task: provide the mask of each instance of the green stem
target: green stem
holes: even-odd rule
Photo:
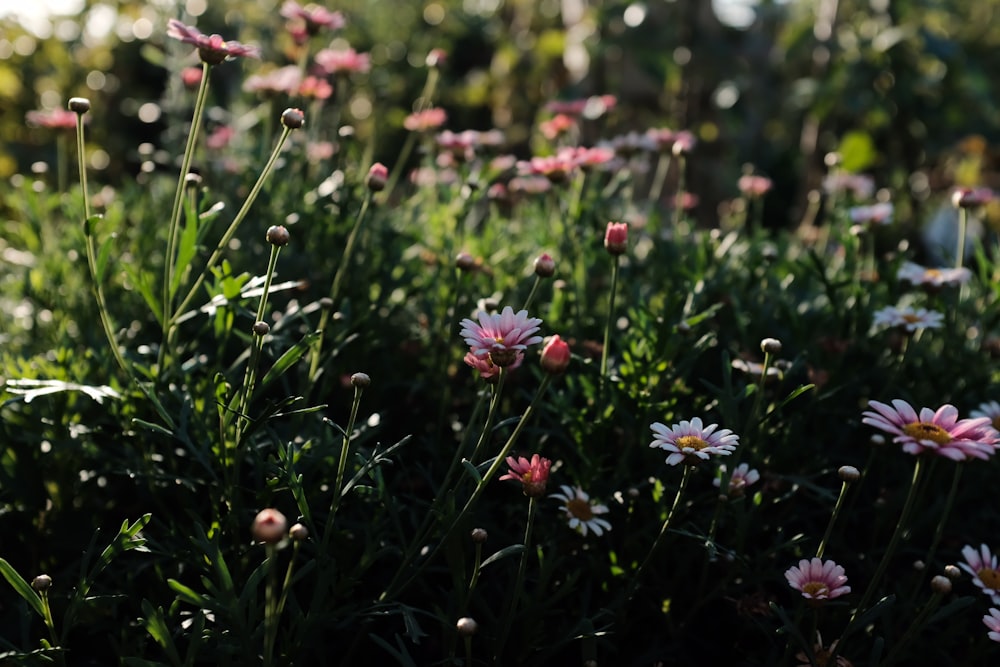
[[[909,624],[905,633],[895,644],[885,660],[881,663],[882,667],[888,667],[898,660],[904,647],[913,637],[918,632],[922,629],[932,612],[936,610],[944,597],[941,593],[934,591],[931,598],[913,621]]]
[[[960,207],[958,212],[959,214],[959,224],[957,244],[955,266],[959,269],[963,267],[965,251],[967,231],[968,221],[968,210],[964,207]]]
[[[426,556],[413,570],[406,579],[399,583],[400,578],[409,564],[409,559],[405,559],[390,583],[379,597],[379,601],[383,602],[402,592],[408,585],[412,583],[448,540],[483,493],[489,483],[503,465],[507,456],[529,420],[545,392],[552,378],[552,375],[545,374],[538,390],[513,431],[487,471],[482,477],[472,495],[446,530],[441,539],[429,552]]]
[[[538,288],[541,281],[541,276],[536,275],[532,287],[526,300],[522,308],[524,310],[528,310],[536,294]]]
[[[208,91],[210,64],[202,62],[203,71],[194,107],[191,127],[188,135],[172,206],[168,230],[168,244],[164,262],[164,281],[162,290],[164,338],[159,354],[158,365],[162,368],[172,317],[172,299],[174,295],[172,287],[175,256],[177,248],[180,219],[183,208],[182,201],[186,177],[190,168],[200,128]]]
[[[362,223],[366,215],[373,195],[369,189],[366,194],[351,231],[348,237],[342,257],[331,286],[330,297],[331,304],[329,308],[323,308],[319,328],[320,335],[312,352],[308,378],[314,379],[318,369],[323,339],[331,312],[337,305],[337,300],[339,296],[343,279],[351,262],[353,249]]]
[[[519,566],[514,585],[510,592],[510,602],[504,619],[500,641],[497,647],[495,661],[499,664],[500,657],[507,642],[521,592],[524,582],[528,556],[531,543],[533,524],[537,507],[536,499],[532,496],[529,500],[529,507],[524,539],[523,543],[524,549],[521,553]]]
[[[98,274],[96,241],[94,237],[94,221],[91,215],[84,146],[84,126],[82,114],[77,114],[76,133],[76,145],[78,158],[80,182],[85,214],[84,226],[86,254],[89,272],[93,283],[100,321],[112,353],[118,366],[127,376],[131,376],[131,369],[122,354],[116,339],[102,284]]]
[[[239,211],[219,242],[199,276],[189,290],[179,306],[165,321],[165,325],[171,332],[175,329],[177,316],[184,312],[211,271],[222,256],[240,224],[242,223],[275,165],[285,142],[291,131],[287,126],[283,126],[283,131],[268,161]]]
[[[692,466],[686,464],[682,464],[684,468],[681,480],[674,498],[673,503],[667,515],[659,533],[649,551],[646,557],[634,574],[624,601],[626,602],[633,597],[641,581],[641,577],[646,568],[652,560],[662,541],[667,532],[669,526],[676,513],[680,500],[687,485],[690,477]]]
[[[600,376],[603,384],[607,374],[608,352],[610,345],[610,338],[615,316],[615,302],[620,266],[620,255],[613,255],[613,267],[609,306],[609,310],[604,333],[604,337],[600,369]]]
[[[835,649],[835,653],[843,653],[844,643],[852,632],[857,629],[856,622],[865,609],[877,589],[878,584],[885,572],[906,528],[907,521],[915,503],[918,488],[920,484],[922,473],[924,469],[923,458],[917,456],[908,494],[903,506],[898,523],[873,577],[870,581],[845,630]],[[830,660],[834,661],[836,655],[831,655]]]
[[[265,630],[263,663],[264,667],[270,667],[273,663],[274,644],[276,640],[278,619],[276,590],[277,586],[277,571],[274,561],[277,551],[273,544],[266,544],[266,557],[268,572],[268,583],[265,590]]]
[[[338,466],[338,470],[329,512],[326,522],[321,544],[321,553],[326,553],[333,527],[334,520],[342,498],[343,486],[343,480],[350,448],[350,440],[354,429],[362,395],[364,388],[358,384],[356,384],[351,408],[347,426],[344,432]]]
[[[845,480],[842,483],[841,489],[832,514],[823,537],[816,552],[816,557],[822,559],[827,545],[831,536],[833,527],[842,508],[846,495],[847,490],[849,486],[849,482]]]

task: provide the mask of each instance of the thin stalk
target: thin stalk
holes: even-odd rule
[[[85,244],[88,267],[93,283],[100,321],[113,355],[118,366],[127,376],[131,376],[131,371],[119,348],[107,304],[102,284],[98,276],[97,261],[97,249],[91,217],[90,202],[87,181],[87,175],[84,146],[84,126],[82,114],[77,114],[76,133],[76,146],[78,158],[80,184],[84,207],[84,219]]]
[[[678,168],[677,189],[675,194],[674,209],[674,230],[676,234],[679,229],[683,210],[686,159],[683,153],[678,155]]]
[[[601,360],[600,371],[601,382],[603,383],[607,375],[608,353],[610,342],[611,331],[615,317],[615,301],[620,268],[620,255],[616,254],[613,257],[613,265],[608,316],[606,322]]]
[[[495,661],[499,664],[500,657],[507,642],[521,592],[524,582],[528,556],[531,543],[533,524],[537,507],[536,499],[530,496],[528,515],[523,543],[524,549],[521,553],[517,575],[511,593],[510,603],[504,618],[500,640],[496,650]]]
[[[546,374],[543,378],[538,390],[513,431],[487,471],[482,477],[473,493],[456,517],[445,531],[440,541],[435,545],[407,578],[400,583],[399,581],[409,563],[405,560],[390,583],[379,597],[380,603],[404,591],[408,585],[412,583],[448,540],[483,493],[489,483],[504,464],[507,456],[537,407],[553,376]]]
[[[273,663],[274,644],[276,640],[278,619],[277,608],[277,571],[274,561],[277,551],[274,544],[266,544],[266,559],[268,570],[268,583],[265,590],[265,629],[263,663],[264,667],[270,667]]]
[[[959,269],[963,267],[965,252],[966,241],[968,221],[968,209],[965,207],[960,207],[958,211],[959,215],[959,224],[957,245],[956,254],[955,267]]]
[[[199,276],[189,290],[179,306],[165,321],[165,326],[172,332],[176,325],[176,319],[189,305],[208,275],[220,259],[239,226],[245,218],[268,177],[272,171],[285,142],[291,131],[287,126],[283,126],[283,130],[269,159],[239,211],[219,242]]]
[[[237,414],[237,425],[235,443],[237,449],[242,443],[242,435],[249,423],[247,411],[257,377],[257,367],[265,336],[254,332],[253,337],[253,345],[250,358],[246,367],[243,385],[240,394],[239,408]],[[268,295],[280,249],[275,243],[272,247],[262,293],[258,308],[255,324],[264,320]]]
[[[826,547],[829,542],[835,522],[843,506],[847,490],[850,484],[848,481],[844,480],[842,483],[841,489],[829,522],[823,537],[817,549],[816,557],[822,559]]]
[[[365,217],[372,198],[372,192],[368,190],[347,240],[343,254],[332,284],[329,298],[331,303],[329,308],[323,308],[319,328],[320,335],[312,352],[308,378],[314,379],[318,369],[323,340],[331,312],[336,308],[344,275],[351,263],[353,249],[362,223]]]
[[[177,248],[180,219],[183,210],[182,203],[186,177],[190,167],[200,127],[208,92],[210,64],[203,62],[201,79],[193,113],[191,128],[188,135],[172,206],[168,232],[168,244],[164,262],[164,279],[162,291],[163,309],[164,340],[159,353],[159,364],[161,368],[172,317],[172,288],[175,255]]]
[[[940,604],[944,596],[936,590],[933,590],[931,598],[913,621],[909,624],[905,633],[895,644],[885,659],[881,664],[884,667],[889,667],[898,660],[901,655],[903,649],[916,633],[922,629],[932,612],[936,610]]]
[[[540,283],[542,279],[541,276],[536,275],[532,287],[526,300],[522,308],[524,310],[528,310],[535,296]]]
[[[48,591],[38,591],[42,605],[44,621],[50,633],[54,647],[62,647],[56,630],[48,595]],[[64,667],[66,664],[64,652],[60,651],[57,655],[57,662]]]
[[[682,464],[684,468],[681,480],[674,498],[673,503],[668,513],[659,533],[649,551],[646,557],[634,574],[625,599],[626,602],[632,598],[636,591],[641,580],[641,576],[653,558],[667,532],[669,526],[676,513],[681,498],[690,478],[691,470],[693,466]]]
[[[320,553],[327,553],[327,548],[332,531],[334,520],[342,498],[343,482],[350,446],[350,442],[357,416],[364,387],[359,384],[355,384],[355,390],[347,426],[344,432],[338,466],[337,476],[333,492],[333,496],[327,518],[322,539]]]
[[[888,546],[881,559],[874,575],[864,593],[840,639],[830,656],[831,664],[835,664],[835,655],[843,653],[844,643],[849,636],[856,628],[856,621],[863,612],[877,589],[878,584],[885,572],[906,528],[907,521],[915,503],[924,468],[922,457],[917,457],[908,494],[903,506],[900,517]]]

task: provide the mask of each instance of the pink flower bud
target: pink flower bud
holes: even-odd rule
[[[564,373],[569,364],[571,356],[569,347],[567,343],[561,339],[559,335],[553,335],[546,344],[543,349],[541,355],[541,366],[544,371],[550,374],[556,375]]]
[[[259,512],[254,521],[252,527],[252,533],[255,540],[267,544],[275,544],[279,542],[284,538],[287,528],[287,520],[285,516],[277,510],[268,508]]]
[[[554,274],[555,268],[555,261],[548,253],[544,253],[534,260],[534,271],[537,276],[545,278],[550,277]]]
[[[619,255],[624,253],[627,247],[628,231],[627,223],[609,222],[607,226],[604,244],[608,252],[613,255]]]
[[[375,163],[370,168],[365,181],[369,190],[373,192],[378,192],[384,189],[386,185],[389,176],[387,167],[381,163]]]

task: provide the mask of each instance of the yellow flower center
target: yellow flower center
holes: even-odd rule
[[[927,269],[924,274],[926,279],[932,279],[940,277],[942,274],[940,270],[936,269]]]
[[[817,597],[822,594],[829,594],[829,588],[825,583],[813,581],[807,583],[802,586],[802,591],[814,597]]]
[[[997,416],[993,418],[991,422],[993,427],[998,430],[1000,430],[1000,415],[997,415]]]
[[[525,483],[530,483],[532,480],[533,476],[531,471],[530,470],[525,472],[522,475],[522,481]]]
[[[677,447],[681,449],[691,449],[699,451],[709,446],[706,441],[696,436],[690,435],[687,435],[677,438],[676,443]]]
[[[977,572],[977,575],[986,588],[993,590],[1000,590],[1000,571],[990,568],[983,568]]]
[[[566,501],[566,508],[570,515],[584,522],[589,521],[595,517],[591,507],[588,501],[578,498],[574,498]]]
[[[909,313],[902,316],[902,319],[906,322],[911,324],[920,322],[922,318],[912,313]]]
[[[905,434],[918,440],[929,440],[939,445],[944,445],[951,442],[952,438],[948,432],[936,424],[923,422],[918,422],[904,425],[902,429]]]

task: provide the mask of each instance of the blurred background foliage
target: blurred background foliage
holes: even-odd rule
[[[501,128],[519,153],[530,153],[532,128],[545,101],[609,93],[620,99],[613,113],[584,130],[584,144],[610,134],[661,126],[692,129],[700,139],[699,158],[691,164],[691,189],[702,201],[696,215],[710,223],[719,203],[734,195],[736,178],[748,162],[776,181],[767,206],[772,225],[784,225],[803,213],[809,193],[821,184],[824,154],[839,150],[847,170],[870,173],[919,213],[921,202],[954,182],[998,186],[999,83],[991,74],[1000,68],[998,0],[832,0],[785,2],[741,0],[628,2],[616,0],[344,0],[330,6],[350,18],[334,40],[371,54],[372,73],[353,83],[338,120],[353,125],[356,138],[369,143],[376,159],[392,164],[404,137],[400,121],[411,109],[425,79],[424,58],[433,47],[449,53],[438,100],[448,111],[450,130]],[[164,38],[165,19],[175,15],[207,32],[262,45],[264,60],[234,63],[213,73],[231,84],[213,86],[216,104],[238,113],[240,83],[249,74],[292,63],[293,43],[276,17],[281,0],[252,3],[196,0],[147,2],[64,0],[53,6],[67,13],[44,18],[9,4],[0,24],[0,178],[28,170],[39,161],[53,162],[57,148],[53,130],[26,127],[25,114],[31,109],[63,108],[71,95],[91,97],[98,113],[113,115],[112,122],[93,123],[89,163],[110,183],[135,174],[142,163],[138,148],[144,142],[171,147],[177,136],[163,134],[168,114],[176,111],[180,85],[164,67],[165,51],[185,52]]]

